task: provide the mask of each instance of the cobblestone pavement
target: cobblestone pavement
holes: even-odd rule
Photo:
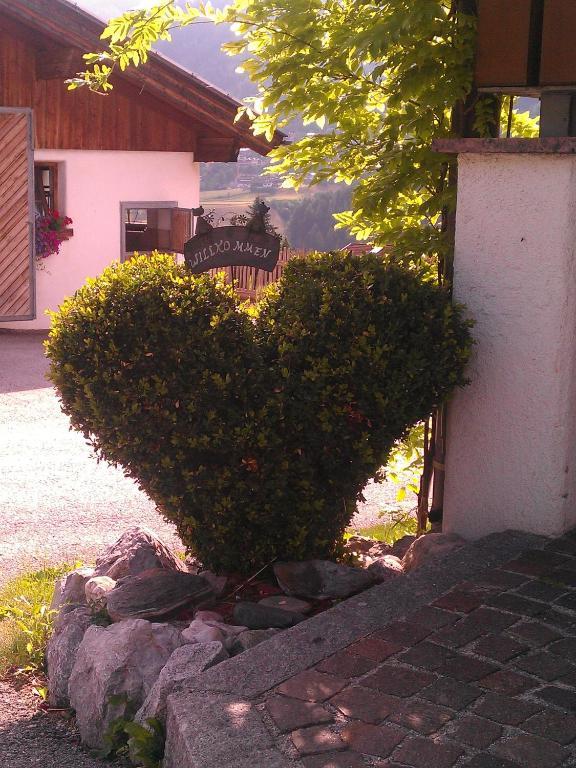
[[[183,548],[172,526],[157,513],[153,502],[119,469],[97,461],[79,433],[70,431],[68,418],[61,412],[57,397],[45,377],[47,361],[43,353],[43,334],[0,331],[0,585],[24,569],[36,569],[45,565],[80,560],[90,562],[100,550],[114,541],[131,525],[145,525],[151,528],[169,544],[178,549]],[[355,522],[359,527],[379,522],[378,513],[383,505],[394,500],[394,487],[371,485],[366,492],[367,501]]]
[[[260,709],[282,752],[304,768],[455,768],[552,768],[576,765],[576,533],[550,543],[544,550],[530,551],[475,580],[462,582],[425,608],[359,640],[278,686],[266,696]]]

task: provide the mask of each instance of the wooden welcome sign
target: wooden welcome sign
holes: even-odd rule
[[[195,235],[184,245],[184,254],[187,267],[194,274],[199,274],[211,269],[230,266],[248,266],[272,272],[278,262],[280,250],[280,238],[266,232],[264,217],[270,208],[262,202],[253,218],[244,226],[229,225],[215,228],[201,215],[205,212],[202,208],[192,210],[197,217]]]

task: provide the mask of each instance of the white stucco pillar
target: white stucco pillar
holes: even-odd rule
[[[444,516],[444,530],[472,538],[509,528],[555,536],[576,525],[576,154],[576,141],[571,139],[530,141],[476,143],[469,141],[460,145],[454,291],[456,300],[467,305],[469,315],[475,320],[474,336],[476,344],[469,370],[470,386],[456,394],[449,409]]]

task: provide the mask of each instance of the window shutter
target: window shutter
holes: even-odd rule
[[[170,250],[175,253],[184,254],[184,245],[191,237],[192,215],[191,209],[177,208],[172,208],[171,211],[172,220],[171,225],[171,237]]]
[[[27,320],[35,318],[34,274],[34,237],[32,126],[32,110],[18,110],[0,109],[0,320]]]

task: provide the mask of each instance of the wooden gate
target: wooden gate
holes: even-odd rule
[[[33,184],[32,117],[32,111],[27,109],[0,109],[0,321],[35,319],[34,272],[34,207]]]

